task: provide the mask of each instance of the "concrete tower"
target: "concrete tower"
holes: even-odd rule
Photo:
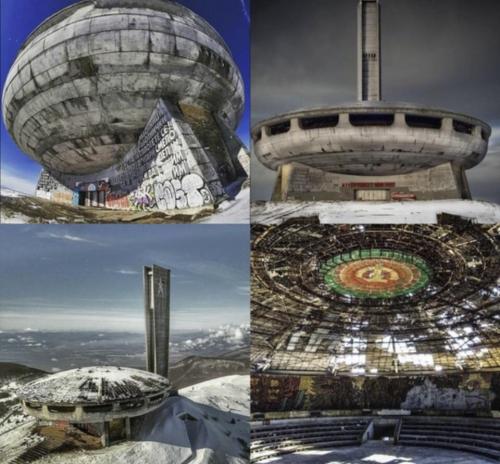
[[[146,356],[147,370],[168,378],[169,356],[169,329],[170,307],[170,270],[155,265],[144,267],[144,290],[146,333]]]
[[[358,100],[363,101],[377,101],[381,100],[381,82],[380,29],[380,6],[378,0],[360,0],[358,6]]]
[[[252,130],[253,149],[255,155],[265,166],[278,172],[272,199],[276,201],[378,201],[471,199],[465,171],[479,164],[486,155],[491,128],[481,120],[467,115],[416,104],[384,101],[381,94],[381,46],[380,7],[379,0],[358,0],[358,101],[340,105],[301,110],[275,116],[259,123]]]

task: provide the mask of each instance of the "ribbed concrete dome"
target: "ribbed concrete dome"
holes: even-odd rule
[[[30,35],[20,51],[7,76],[3,97],[3,117],[7,128],[20,148],[51,171],[74,174],[87,174],[106,168],[121,160],[122,156],[135,144],[159,98],[204,108],[218,115],[233,129],[237,124],[243,111],[244,95],[241,75],[221,37],[206,21],[188,9],[168,0],[94,0],[80,2],[62,10],[46,20]]]
[[[109,366],[87,367],[60,372],[29,383],[22,387],[17,393],[25,413],[44,420],[62,420],[71,422],[86,423],[99,422],[121,418],[143,415],[159,407],[168,396],[171,389],[169,381],[165,378],[156,374],[135,369]]]
[[[276,169],[283,164],[295,162],[328,172],[352,175],[393,175],[410,173],[434,167],[449,161],[469,169],[481,162],[486,156],[491,127],[479,119],[445,110],[398,102],[367,102],[363,101],[324,108],[301,110],[273,117],[257,124],[252,131],[255,154],[264,165],[271,169]]]
[[[104,403],[121,400],[145,398],[150,395],[154,395],[168,391],[170,387],[167,379],[156,374],[135,369],[110,366],[100,366],[96,367],[87,367],[59,372],[29,383],[21,388],[17,395],[23,400],[49,404],[91,404]]]

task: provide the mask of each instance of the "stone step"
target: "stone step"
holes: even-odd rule
[[[271,450],[266,451],[261,453],[251,453],[251,462],[254,463],[276,456],[283,454],[286,454],[314,449],[327,448],[331,448],[343,446],[356,446],[360,444],[359,440],[331,441],[315,442],[314,445],[297,445]]]
[[[269,434],[294,433],[306,432],[312,429],[316,430],[333,431],[350,431],[354,432],[359,431],[364,431],[367,425],[356,427],[349,427],[327,426],[324,427],[312,426],[294,427],[286,428],[263,430],[251,430],[251,434],[252,438],[260,436],[268,436]]]
[[[352,441],[358,443],[361,441],[361,437],[359,435],[355,435],[351,434],[351,435],[336,436],[326,435],[306,436],[294,439],[290,437],[281,437],[279,440],[256,443],[252,442],[251,449],[270,449],[286,447],[289,444],[293,445],[298,443],[301,444],[306,444],[325,441],[339,442],[348,441]]]
[[[414,427],[402,426],[400,434],[416,434],[441,433],[448,434],[453,431],[453,436],[461,436],[467,438],[480,438],[482,437],[489,440],[496,441],[500,444],[500,433],[490,433],[471,428],[465,429],[453,429],[453,430],[434,427],[427,427],[423,428],[419,427]]]
[[[438,435],[434,434],[432,435],[400,434],[399,442],[406,441],[413,441],[420,442],[420,441],[441,443],[446,444],[452,444],[476,447],[489,449],[500,454],[500,449],[496,443],[478,439],[467,439],[462,437],[458,437],[449,434],[445,435]]]
[[[426,440],[425,437],[419,437],[422,438],[418,440],[406,439],[400,439],[398,442],[399,445],[416,446],[424,446],[446,448],[451,448],[483,455],[497,459],[500,459],[500,452],[496,450],[489,448],[474,446],[462,443],[455,443],[451,442],[439,441]]]

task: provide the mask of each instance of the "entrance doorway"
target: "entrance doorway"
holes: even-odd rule
[[[396,426],[398,424],[392,423],[374,423],[373,428],[373,436],[371,439],[375,440],[388,441],[393,441],[395,436]]]
[[[358,201],[387,201],[389,198],[389,190],[381,189],[369,189],[365,190],[355,190],[355,199]]]

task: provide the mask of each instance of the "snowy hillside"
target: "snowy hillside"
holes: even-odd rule
[[[215,379],[180,390],[179,395],[169,398],[160,408],[148,415],[136,435],[135,440],[113,445],[108,448],[93,451],[89,450],[54,452],[35,461],[40,464],[99,464],[150,464],[242,464],[248,462],[249,433],[248,417],[249,413],[249,377],[236,375]],[[0,436],[0,452],[2,445],[21,446],[24,450],[31,443],[36,443],[36,436],[29,433],[31,424],[25,422],[25,426],[15,427]]]
[[[250,196],[250,188],[247,187],[241,190],[234,200],[228,200],[221,203],[218,207],[215,213],[198,221],[201,223],[215,224],[219,223],[242,224],[246,224],[249,222],[250,208],[249,200]]]

